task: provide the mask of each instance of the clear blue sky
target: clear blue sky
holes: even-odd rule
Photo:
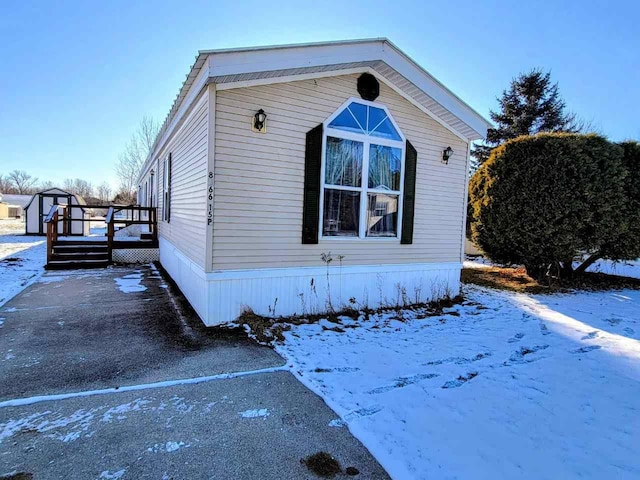
[[[117,183],[112,167],[127,140],[144,114],[163,120],[199,49],[246,46],[386,36],[483,115],[496,108],[496,98],[517,73],[537,67],[551,70],[569,107],[613,139],[640,138],[640,3],[635,0],[611,2],[573,1],[521,2],[501,1],[328,1],[314,2],[240,1],[81,1],[52,1],[34,2],[10,0],[2,2],[0,18],[0,174],[19,167],[43,179],[58,181],[68,177],[82,177],[96,184],[106,179],[115,187]]]

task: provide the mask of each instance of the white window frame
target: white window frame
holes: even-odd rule
[[[400,128],[386,106],[380,103],[373,102],[354,97],[350,97],[347,101],[342,104],[334,113],[323,122],[323,136],[322,140],[320,204],[319,219],[319,240],[358,241],[386,241],[399,242],[401,237],[404,190],[406,139]],[[359,230],[357,236],[338,236],[324,235],[325,174],[326,160],[326,149],[327,137],[331,137],[355,141],[363,143],[363,156],[361,186],[357,187],[334,185],[326,185],[328,189],[360,192]],[[355,133],[329,127],[330,123],[349,105],[353,102],[382,109],[384,111],[401,138],[399,141],[386,139],[361,133]],[[391,147],[401,149],[401,164],[400,187],[398,191],[393,191],[368,187],[369,162],[369,152],[371,144]],[[398,196],[398,211],[396,231],[396,236],[366,236],[367,228],[367,209],[369,193],[377,193]]]

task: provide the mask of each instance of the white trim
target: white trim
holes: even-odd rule
[[[319,46],[346,45],[388,41],[386,37],[373,37],[373,38],[339,40],[331,41],[311,42],[292,44],[285,44],[262,46],[238,47],[218,49],[208,49],[199,51],[200,54],[210,54],[225,53],[244,52],[268,50],[272,50],[296,48],[301,48]]]
[[[215,224],[213,215],[215,211],[215,143],[216,121],[216,111],[217,93],[215,84],[209,84],[207,93],[208,97],[208,136],[207,159],[207,173],[206,210],[205,214],[207,219],[205,255],[205,270],[208,272],[213,270],[213,244],[214,228]]]
[[[389,110],[384,104],[365,100],[354,97],[350,97],[323,122],[323,131],[321,161],[321,178],[319,224],[318,240],[358,240],[373,241],[386,240],[399,241],[401,237],[402,217],[402,203],[404,191],[404,182],[406,139],[402,131]],[[326,162],[326,147],[327,137],[344,139],[362,143],[363,147],[362,172],[361,183],[360,187],[333,185],[325,184]],[[323,234],[324,222],[324,195],[326,189],[358,192],[360,196],[359,215],[359,228],[357,236],[332,236]],[[400,136],[402,140],[392,140],[380,138],[363,133],[357,133],[329,127],[330,123],[342,113],[352,102],[367,106],[382,109]],[[371,144],[401,149],[400,169],[400,190],[391,190],[385,191],[368,187],[369,157]],[[367,236],[367,219],[368,193],[377,193],[398,197],[396,235],[392,237],[388,236]],[[364,127],[360,126],[364,130],[369,130],[368,125]],[[359,125],[358,120],[354,118]]]
[[[466,234],[468,202],[469,174],[470,168],[471,146],[471,142],[468,143],[466,161],[465,184],[463,202],[462,230],[461,253],[460,258],[463,263],[465,258]]]

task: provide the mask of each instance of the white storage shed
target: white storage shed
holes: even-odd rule
[[[26,235],[46,235],[46,225],[44,222],[52,206],[56,204],[61,205],[86,205],[84,199],[76,195],[57,188],[52,188],[35,193],[24,209],[25,213]],[[70,235],[83,236],[89,235],[89,222],[81,222],[72,220],[84,219],[88,219],[90,215],[88,211],[84,208],[71,208],[70,213],[71,219],[68,226],[68,231]],[[58,227],[59,234],[63,232],[63,226],[61,222]]]

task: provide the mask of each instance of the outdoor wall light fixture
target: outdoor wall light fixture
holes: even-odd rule
[[[442,163],[444,164],[448,164],[449,160],[453,153],[453,149],[449,146],[443,151],[442,156]]]
[[[266,120],[267,116],[263,109],[260,109],[255,113],[254,118],[253,127],[255,131],[262,133],[266,133]]]

